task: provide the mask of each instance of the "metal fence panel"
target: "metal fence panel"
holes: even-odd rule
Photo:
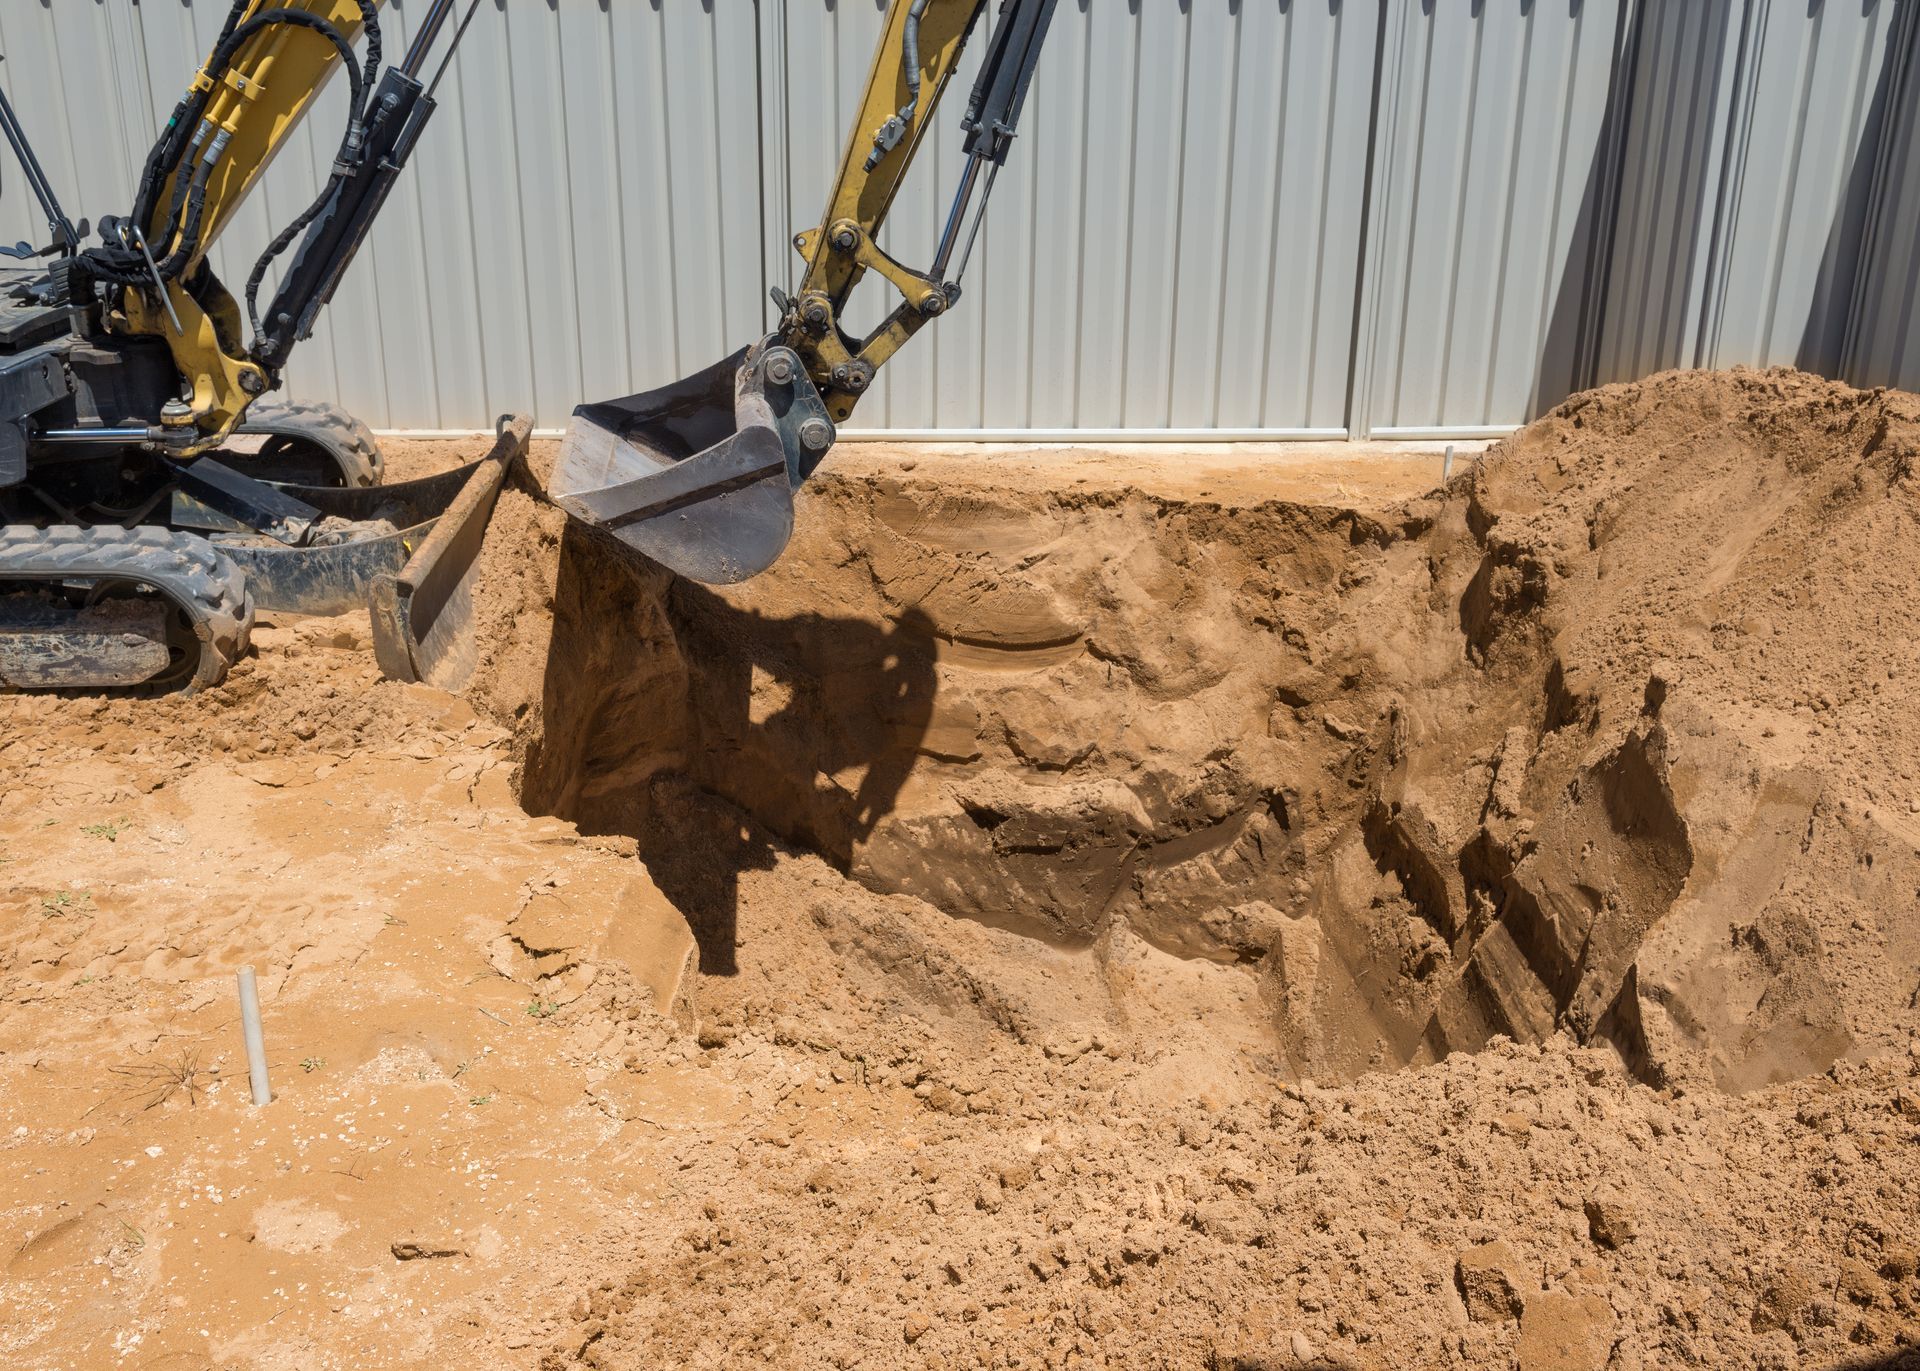
[[[1820,5],[1762,3],[1752,18],[1733,136],[1738,148],[1730,163],[1721,252],[1710,288],[1710,340],[1703,363],[1793,364],[1832,374],[1839,369],[1875,162],[1889,122],[1888,91],[1902,61],[1889,42],[1895,28],[1892,4],[1829,3]]]
[[[1632,10],[1625,0],[1492,0],[1490,4],[1393,4],[1379,115],[1370,234],[1373,239],[1356,403],[1363,430],[1382,436],[1503,429],[1525,421],[1569,364],[1566,355],[1590,269],[1588,228],[1605,189],[1608,117],[1618,45]]]
[[[1019,143],[999,186],[959,307],[900,354],[857,415],[858,427],[965,433],[1468,434],[1522,423],[1575,388],[1675,365],[1790,362],[1864,381],[1920,382],[1915,324],[1917,5],[1899,0],[1062,0]],[[379,427],[468,430],[520,408],[557,427],[575,403],[651,386],[706,365],[768,325],[767,289],[799,274],[788,235],[817,217],[869,64],[886,0],[568,0],[495,2],[476,19],[420,152],[316,333],[288,369],[294,394],[338,399]],[[0,0],[0,71],[75,215],[122,212],[152,133],[211,44],[227,0]],[[345,97],[327,92],[215,252],[215,267],[237,288],[267,237],[305,205],[331,161]],[[905,261],[928,258],[959,168],[956,94],[883,236]],[[18,174],[0,168],[0,235],[45,236]],[[871,324],[891,303],[872,281],[853,300],[851,320]],[[385,10],[394,52],[423,6],[396,0]]]
[[[1896,17],[1897,32],[1890,42],[1884,89],[1886,115],[1881,146],[1875,158],[1848,321],[1841,362],[1848,380],[1861,386],[1888,385],[1920,391],[1920,237],[1914,227],[1920,223],[1920,7],[1909,6]]]
[[[1631,17],[1615,91],[1627,108],[1621,175],[1607,258],[1604,327],[1592,382],[1627,380],[1667,368],[1701,364],[1706,287],[1713,270],[1714,235],[1737,71],[1750,8],[1746,0],[1642,0]]]
[[[1019,431],[1196,429],[1343,433],[1365,164],[1344,152],[1365,144],[1379,14],[1376,3],[1119,4],[1068,0],[1060,6],[1016,150],[998,186],[960,306],[892,362],[854,420],[858,427]],[[763,23],[763,67],[777,71],[781,103],[769,108],[768,144],[786,150],[768,241],[771,262],[791,229],[817,218],[862,89],[885,7],[882,0],[771,0],[778,23]],[[924,151],[882,236],[887,249],[908,262],[930,257],[959,168],[958,139],[949,132]],[[867,325],[889,304],[880,282],[856,291],[849,318]],[[971,82],[984,43],[976,36],[956,81]],[[789,280],[799,269],[789,252],[775,280]],[[957,96],[939,116],[949,127],[957,117]]]

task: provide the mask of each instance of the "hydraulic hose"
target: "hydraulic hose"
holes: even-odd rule
[[[271,241],[253,266],[245,285],[245,299],[249,322],[257,339],[263,332],[258,312],[257,295],[272,262],[319,216],[330,202],[338,185],[346,174],[336,163],[336,168],[315,200]]]
[[[909,89],[910,99],[902,111],[903,118],[909,123],[916,109],[922,85],[919,45],[919,34],[921,21],[932,0],[915,0],[908,14],[903,33],[903,59],[904,73]]]
[[[360,0],[364,28],[368,35],[367,58],[361,85],[355,87],[347,132],[335,160],[333,171],[315,199],[269,243],[251,270],[244,290],[249,321],[257,338],[262,332],[258,314],[257,293],[271,265],[326,207],[352,161],[357,158],[364,129],[371,117],[370,105],[378,86],[376,81],[382,54],[381,30],[372,0]],[[345,57],[350,73],[353,69],[350,50]]]
[[[243,23],[234,23],[240,8],[237,4],[206,68],[215,80],[228,69],[241,47],[258,33],[276,26],[302,27],[318,33],[332,43],[346,68],[350,85],[348,126],[335,165],[351,160],[357,153],[363,134],[370,75],[381,59],[379,27],[373,0],[358,0],[368,34],[368,65],[363,71],[343,33],[327,20],[306,11],[280,9],[267,11]],[[216,134],[214,150],[185,177],[176,175],[166,223],[181,223],[181,210],[187,211],[176,248],[156,264],[162,283],[179,277],[198,250],[204,211],[205,187],[227,138]],[[109,248],[91,250],[85,257],[88,274],[112,284],[135,287],[152,281],[137,254]],[[188,157],[196,154],[207,135],[205,124],[198,124],[182,156],[175,160],[175,172]],[[204,111],[207,97],[204,91],[196,101],[182,103],[187,116],[197,122]],[[178,138],[181,130],[171,123],[155,152]]]
[[[902,141],[917,115],[917,108],[922,86],[919,39],[921,22],[932,0],[913,0],[903,27],[902,42],[902,66],[909,96],[907,103],[875,133],[872,150],[865,163],[866,171],[872,171],[886,155]]]
[[[133,222],[143,226],[152,223],[154,200],[159,188],[178,167],[184,150],[183,142],[189,129],[196,127],[211,93],[211,88],[204,90],[190,88],[177,105],[162,133],[150,150],[144,167],[132,217]],[[251,0],[235,0],[229,10],[215,44],[216,51],[230,38]]]

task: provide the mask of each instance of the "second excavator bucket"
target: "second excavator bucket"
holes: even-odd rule
[[[610,533],[625,544],[682,576],[713,585],[741,582],[771,566],[785,547],[793,529],[793,492],[810,476],[837,436],[825,406],[797,354],[769,338],[665,388],[576,408],[548,484],[550,496],[571,516]]]

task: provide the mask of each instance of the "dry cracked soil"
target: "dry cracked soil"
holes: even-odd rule
[[[1920,588],[1920,398],[1777,371],[1673,374],[1580,395],[1441,481],[1433,455],[844,448],[802,495],[795,544],[774,572],[727,591],[675,582],[568,524],[539,497],[546,446],[502,499],[480,572],[480,670],[458,695],[378,679],[363,618],[268,622],[229,683],[191,699],[0,698],[0,1363],[24,1368],[641,1367],[1519,1367],[1526,1371],[1920,1367],[1920,653],[1910,627]],[[259,968],[276,1099],[250,1106],[232,982],[239,965]],[[450,460],[418,443],[391,454],[397,476]]]

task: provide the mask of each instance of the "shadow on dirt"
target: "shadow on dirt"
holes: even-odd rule
[[[736,608],[724,595],[635,563],[592,532],[569,528],[563,542],[544,686],[542,727],[525,756],[521,799],[529,809],[573,820],[586,832],[631,834],[656,883],[687,916],[700,946],[703,973],[734,973],[739,874],[772,865],[769,833],[845,868],[855,847],[889,814],[915,765],[934,705],[936,644],[932,623],[916,609],[891,622],[816,613],[773,615]]]
[[[701,970],[713,975],[735,972],[736,905],[740,873],[772,866],[775,840],[816,854],[844,872],[855,849],[892,810],[920,755],[934,701],[936,644],[931,622],[915,610],[890,623],[809,613],[783,617],[740,611],[710,591],[682,582],[672,589],[671,615],[688,673],[690,746],[680,771],[655,781],[652,821],[636,835],[653,877],[688,918],[701,949]]]

